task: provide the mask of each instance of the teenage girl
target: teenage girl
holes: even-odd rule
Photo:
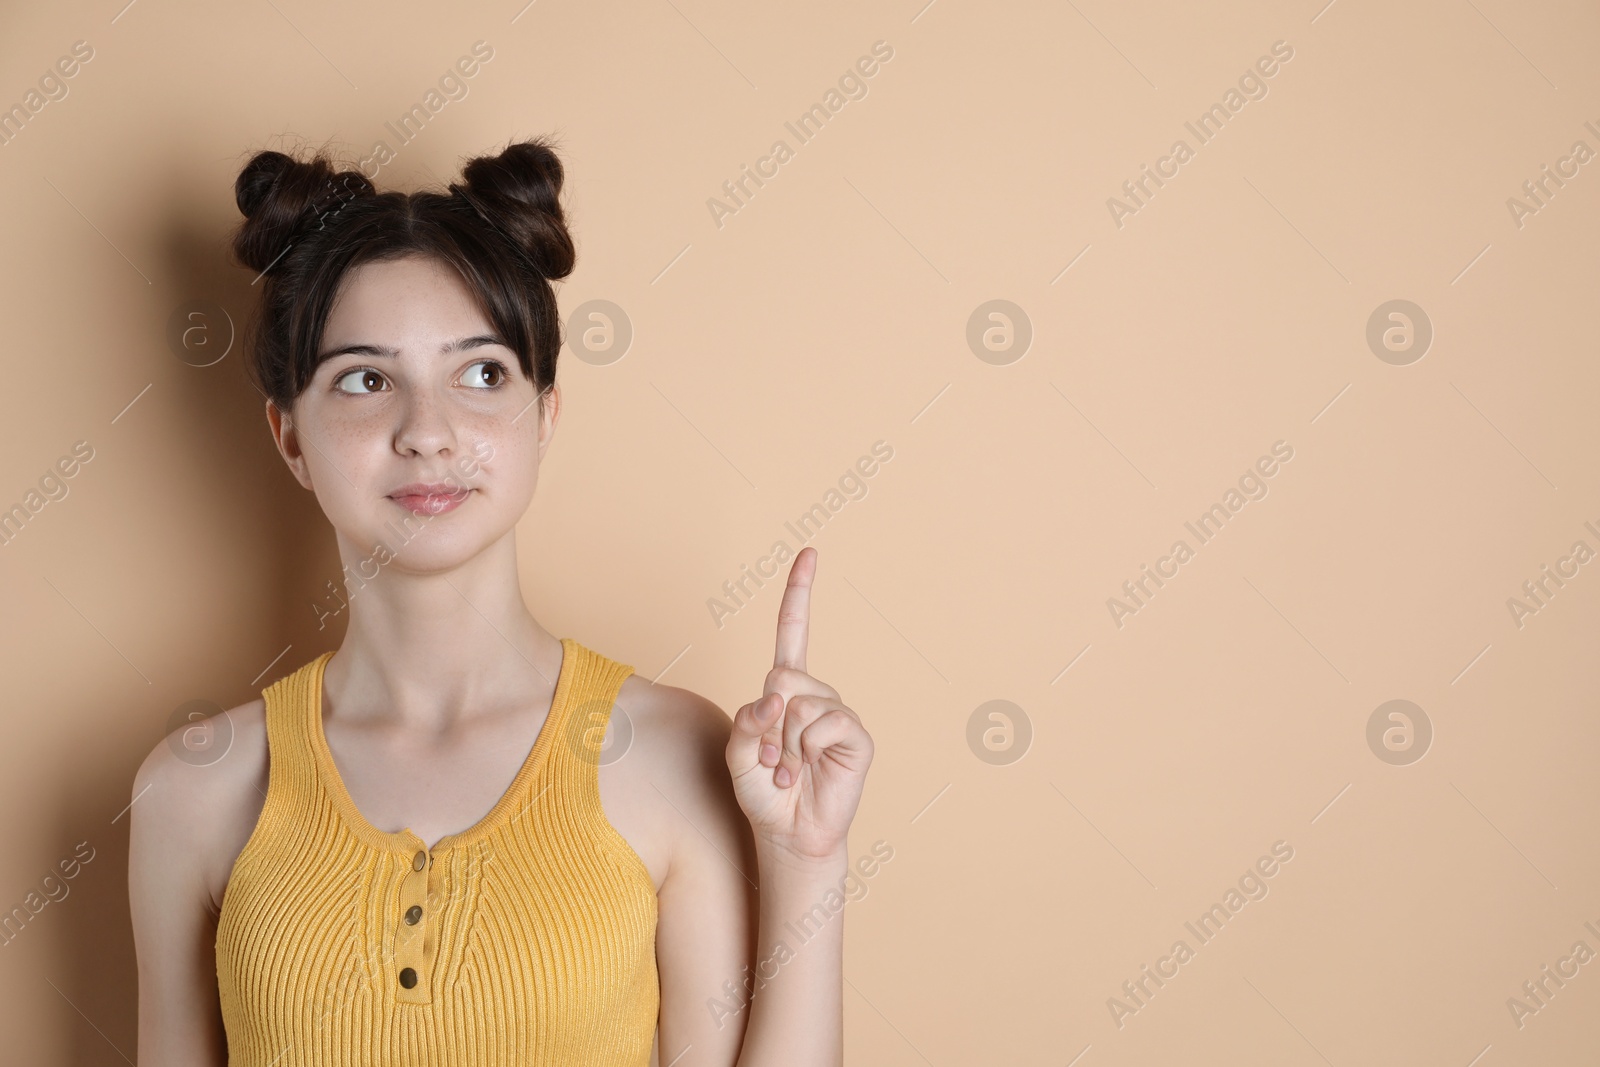
[[[515,525],[528,508],[559,417],[560,316],[550,282],[570,274],[576,253],[558,199],[564,170],[547,140],[530,140],[470,161],[448,192],[378,193],[363,174],[263,150],[237,175],[235,256],[257,273],[263,300],[248,353],[274,441],[290,470],[328,515],[352,590],[344,642],[279,677],[256,699],[168,737],[145,758],[133,786],[129,889],[139,974],[139,1062],[157,1067],[339,1065],[720,1065],[801,1067],[842,1063],[842,915],[830,908],[848,874],[846,842],[874,747],[857,714],[806,669],[808,609],[817,551],[803,548],[791,563],[763,693],[732,716],[698,694],[643,679],[629,666],[543,628],[520,596]],[[231,738],[221,755],[195,756],[195,732]]]

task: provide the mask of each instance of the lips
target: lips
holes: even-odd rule
[[[473,490],[444,483],[414,483],[400,487],[388,497],[414,513],[436,515],[452,510],[465,501]]]

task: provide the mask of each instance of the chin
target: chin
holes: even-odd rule
[[[514,522],[498,521],[500,517],[482,510],[471,512],[471,506],[480,502],[471,498],[465,507],[434,516],[408,512],[404,509],[390,509],[396,513],[379,519],[375,527],[369,527],[365,541],[373,547],[358,561],[357,573],[370,580],[381,570],[394,569],[404,573],[424,574],[448,571],[467,563],[514,528]]]

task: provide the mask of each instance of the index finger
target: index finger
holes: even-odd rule
[[[774,666],[790,668],[804,672],[806,668],[806,651],[808,631],[810,590],[815,571],[816,550],[808,546],[800,551],[791,567],[779,611]]]

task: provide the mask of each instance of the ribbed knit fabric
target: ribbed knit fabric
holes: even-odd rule
[[[648,1064],[660,1003],[655,951],[657,897],[648,869],[602,813],[598,785],[600,747],[616,694],[632,670],[563,637],[563,658],[548,718],[511,787],[479,824],[441,839],[432,849],[412,831],[382,832],[363,819],[339,777],[322,728],[322,671],[334,652],[325,653],[264,689],[269,756],[269,785],[263,811],[231,873],[217,926],[216,965],[230,1067],[474,1065],[641,1067]]]

